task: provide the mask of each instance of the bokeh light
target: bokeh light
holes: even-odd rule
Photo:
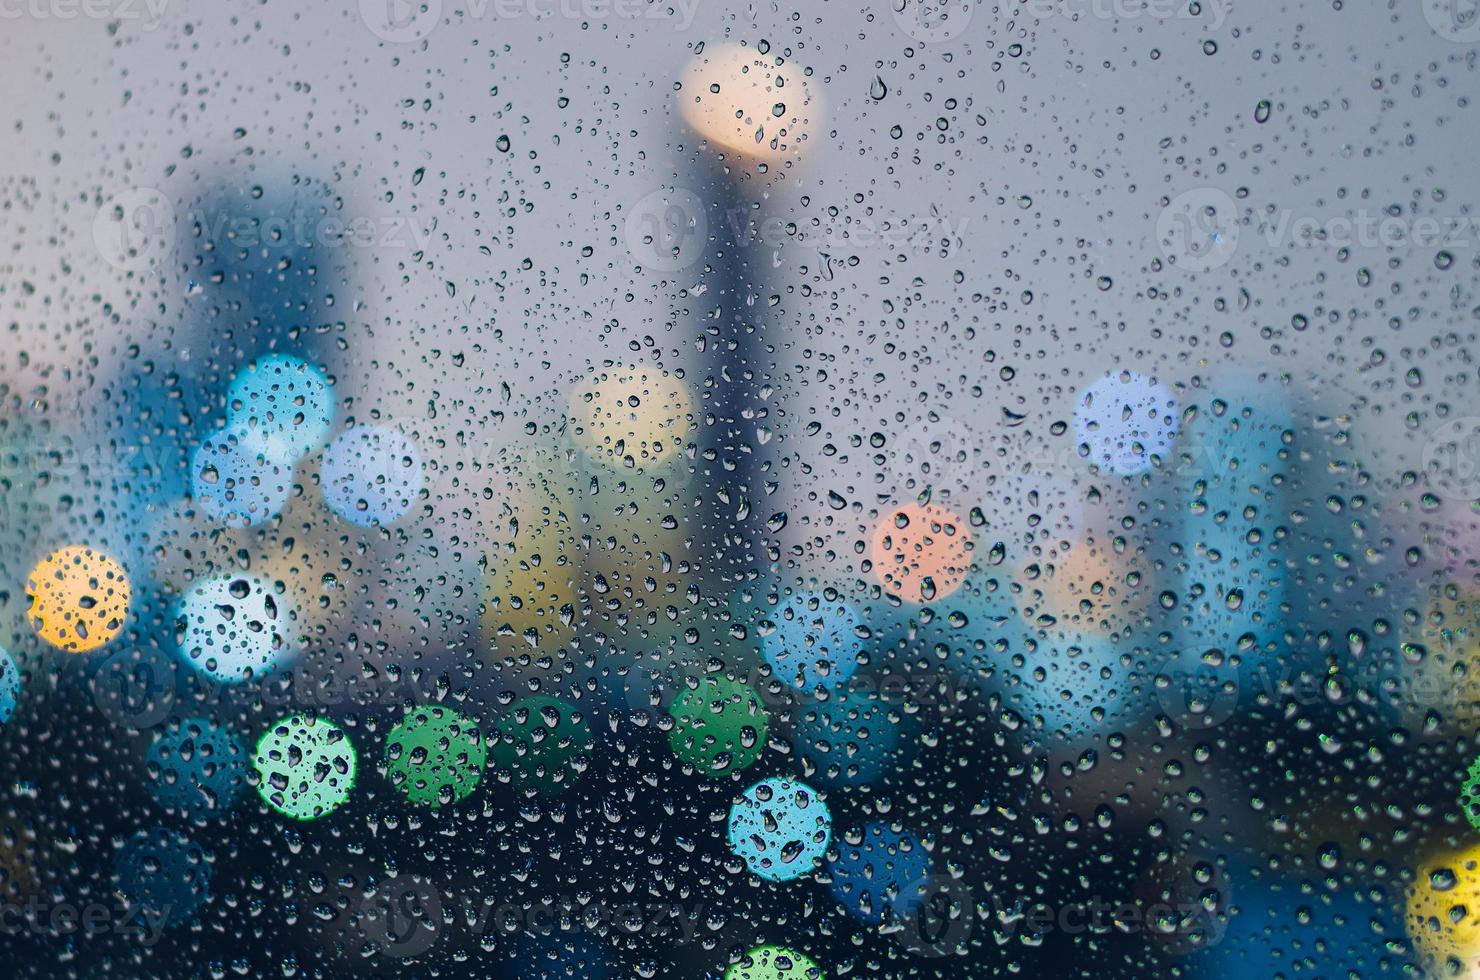
[[[570,787],[579,776],[581,760],[591,743],[591,733],[585,716],[577,707],[559,698],[537,694],[517,702],[495,725],[489,748],[489,764],[505,773],[517,790],[552,795]]]
[[[485,628],[495,645],[512,640],[515,647],[563,642],[573,633],[577,587],[572,524],[556,496],[547,487],[531,487],[508,501],[494,520],[488,521],[490,546],[486,556],[486,599],[482,619]]]
[[[336,725],[324,719],[303,715],[293,715],[273,724],[259,738],[254,757],[258,794],[270,807],[291,818],[304,821],[318,819],[332,812],[347,800],[355,784],[358,756],[347,735]]]
[[[755,159],[769,160],[798,155],[822,124],[823,112],[819,89],[811,83],[807,70],[739,44],[714,44],[693,58],[683,73],[677,95],[679,109],[686,123],[695,133],[721,149]]]
[[[1480,845],[1472,843],[1461,848],[1436,853],[1420,863],[1407,896],[1407,932],[1432,975],[1446,975],[1452,961],[1459,966],[1458,976],[1472,976],[1480,971],[1480,917],[1473,913],[1480,905]]]
[[[186,837],[169,829],[157,827],[138,831],[125,842],[115,861],[114,883],[118,891],[143,912],[146,920],[164,927],[174,926],[188,921],[210,896],[211,868],[202,850]]]
[[[725,974],[725,980],[826,980],[823,971],[810,957],[785,947],[766,945],[749,949],[740,961],[731,965]]]
[[[295,473],[292,462],[276,458],[274,447],[263,438],[239,426],[218,431],[199,445],[192,459],[192,496],[201,512],[212,521],[231,527],[249,527],[261,525],[281,513],[293,492]]]
[[[1175,904],[1168,923],[1157,922],[1157,927],[1173,926],[1172,937],[1192,946],[1189,927],[1201,926],[1208,943],[1186,959],[1192,980],[1262,980],[1285,977],[1354,978],[1382,974],[1381,960],[1388,953],[1383,944],[1371,941],[1374,933],[1390,922],[1369,893],[1348,891],[1325,884],[1313,888],[1310,881],[1237,868],[1211,895],[1188,894]]]
[[[1021,640],[996,673],[1004,705],[1029,723],[1024,733],[1036,737],[1048,734],[1079,744],[1102,732],[1107,724],[1119,720],[1114,710],[1129,676],[1129,670],[1121,664],[1116,642],[1104,634],[1049,629],[1021,632]]]
[[[770,881],[788,881],[812,873],[819,864],[830,843],[832,818],[829,808],[813,788],[804,783],[786,778],[769,778],[752,785],[731,808],[728,826],[728,839],[731,850],[743,860],[751,872]]]
[[[807,592],[791,596],[768,616],[775,628],[761,637],[763,656],[781,680],[801,691],[848,680],[858,668],[858,656],[863,648],[863,641],[857,634],[861,621],[858,612],[852,605],[837,599],[830,600],[823,594]]]
[[[693,400],[686,382],[665,371],[634,366],[616,366],[597,371],[571,390],[568,409],[571,435],[577,446],[594,459],[616,469],[645,469],[663,466],[679,459],[696,424]]]
[[[332,425],[334,414],[333,388],[323,371],[301,359],[283,354],[274,354],[260,359],[240,372],[232,382],[228,395],[228,407],[233,421],[267,445],[269,456],[277,461],[294,462],[322,445]]]
[[[279,586],[255,575],[244,574],[206,580],[192,587],[179,602],[180,652],[189,666],[221,683],[235,683],[266,676],[286,658],[293,641],[295,611]]]
[[[1135,622],[1144,605],[1137,591],[1127,582],[1133,570],[1127,561],[1092,541],[1072,542],[1065,552],[1050,561],[1036,561],[1021,568],[1015,579],[1022,585],[1018,606],[1024,619],[1034,627],[1056,627],[1086,634],[1108,634]]]
[[[1480,759],[1476,759],[1470,766],[1461,788],[1459,801],[1465,815],[1471,826],[1476,830],[1480,830]]]
[[[248,769],[246,749],[240,740],[223,724],[207,718],[187,718],[174,721],[157,733],[146,754],[146,769],[151,794],[161,806],[177,810],[192,818],[226,814],[237,802],[246,786]]]
[[[0,647],[0,725],[8,722],[17,707],[21,692],[21,681],[18,667],[9,652]]]
[[[117,637],[124,627],[129,608],[132,584],[120,562],[103,552],[84,546],[68,546],[54,552],[37,564],[28,576],[27,591],[31,601],[29,617],[35,631],[45,642],[66,652],[83,653],[99,649]]]
[[[931,870],[929,855],[916,836],[879,823],[870,823],[857,832],[845,835],[837,840],[834,854],[829,857],[827,869],[833,894],[850,915],[869,923],[881,923],[888,915],[895,922],[910,914],[921,899],[920,885],[929,877]]]
[[[386,768],[389,781],[414,803],[436,807],[456,803],[471,794],[481,779],[487,751],[479,726],[475,721],[449,709],[434,706],[411,709],[386,737]]]
[[[418,448],[408,437],[396,430],[382,426],[358,425],[343,432],[332,441],[324,454],[321,477],[326,504],[342,519],[363,527],[393,524],[410,510],[423,487],[422,459]]]
[[[1151,469],[1157,459],[1165,458],[1176,442],[1179,424],[1179,410],[1174,392],[1168,387],[1134,372],[1123,371],[1100,379],[1079,394],[1074,414],[1075,439],[1082,446],[1087,447],[1090,461],[1108,471],[1123,475],[1139,474]]]
[[[939,506],[902,503],[883,512],[875,530],[871,553],[874,571],[888,592],[912,603],[929,603],[948,597],[964,584],[971,565],[972,537],[961,518]]]
[[[695,687],[684,689],[668,709],[674,723],[668,735],[670,746],[679,758],[702,774],[715,777],[726,776],[748,767],[758,759],[766,746],[769,716],[753,688],[743,683],[715,674],[707,674],[699,678]]]

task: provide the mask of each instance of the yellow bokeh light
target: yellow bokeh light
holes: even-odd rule
[[[1083,543],[1055,560],[1028,565],[1017,575],[1026,590],[1019,604],[1022,615],[1034,626],[1047,626],[1051,624],[1084,632],[1109,632],[1128,623],[1129,617],[1125,601],[1131,592],[1124,584],[1128,572],[1112,554]]]
[[[686,383],[665,371],[635,367],[618,367],[599,371],[573,390],[568,401],[572,438],[588,455],[613,468],[643,469],[662,465],[681,456],[686,438],[694,427],[694,404]]]
[[[799,154],[822,120],[822,102],[802,67],[789,64],[777,65],[778,59],[738,44],[724,44],[705,50],[686,65],[677,97],[682,118],[697,135],[726,150],[760,160],[778,159]]]
[[[486,554],[484,627],[493,643],[519,637],[518,644],[564,642],[574,631],[577,565],[574,561],[573,526],[556,493],[548,486],[527,486],[498,505],[497,513],[489,515],[484,524],[490,546]]]
[[[27,592],[31,600],[29,616],[38,635],[46,642],[65,651],[80,653],[91,651],[106,645],[121,632],[127,615],[131,591],[127,574],[119,562],[102,552],[83,546],[68,546],[54,552],[35,566],[28,579]]]
[[[1420,958],[1431,962],[1438,974],[1480,978],[1480,843],[1462,849],[1434,854],[1420,865],[1416,879],[1408,892],[1407,915],[1408,933]],[[1457,974],[1448,973],[1444,964],[1451,959],[1458,961],[1467,969]]]
[[[1420,723],[1432,716],[1439,717],[1449,730],[1460,731],[1473,727],[1480,718],[1480,599],[1455,586],[1433,601],[1426,612],[1416,641],[1423,649],[1422,660],[1404,656],[1400,662],[1403,674],[1391,696],[1409,723]]]
[[[908,601],[918,603],[935,601],[949,596],[963,584],[971,562],[971,537],[962,518],[939,506],[904,503],[885,511],[876,527],[872,550],[874,570],[888,591]]]

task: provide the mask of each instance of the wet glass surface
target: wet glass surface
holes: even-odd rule
[[[1480,196],[1474,177],[1480,13],[1463,0],[1257,4],[1227,0],[865,0],[852,6],[676,0],[222,0],[0,0],[0,330],[0,974],[32,978],[638,977],[785,980],[861,977],[1480,977],[1480,378]]]

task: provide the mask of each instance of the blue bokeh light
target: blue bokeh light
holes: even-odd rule
[[[210,868],[201,849],[180,833],[160,827],[137,831],[124,845],[115,861],[114,883],[117,889],[133,904],[139,907],[150,923],[167,927],[186,922],[209,897]]]
[[[181,599],[178,618],[181,624],[180,649],[185,661],[198,671],[222,683],[238,683],[252,677],[260,678],[277,666],[287,652],[290,641],[289,625],[295,617],[291,608],[270,583],[256,576],[240,575],[207,580],[195,586]]]
[[[803,593],[791,597],[780,605],[769,617],[776,628],[762,638],[762,654],[782,681],[798,689],[809,691],[826,684],[846,681],[856,672],[863,643],[855,633],[861,621],[858,612],[849,604],[814,593]]]
[[[862,828],[860,843],[839,839],[835,855],[829,858],[828,867],[833,893],[849,914],[867,923],[878,924],[889,914],[895,922],[911,913],[924,895],[919,887],[929,876],[931,871],[929,855],[914,834],[898,832],[883,824],[871,823]]]
[[[221,724],[204,718],[189,718],[173,722],[166,730],[158,733],[146,753],[150,792],[160,804],[194,817],[226,814],[240,797],[245,787],[248,771],[246,750],[240,740]]]
[[[816,791],[805,783],[785,778],[769,778],[752,785],[732,807],[729,819],[728,838],[732,851],[743,859],[752,872],[770,881],[787,881],[812,873],[826,852],[831,838],[831,812]]]
[[[322,445],[332,425],[334,413],[333,388],[323,371],[301,359],[283,354],[274,354],[260,359],[237,374],[229,390],[228,405],[233,423],[255,434],[267,445],[270,456],[280,462],[294,462]]]
[[[333,440],[326,451],[322,468],[323,493],[327,504],[340,518],[360,526],[390,525],[406,514],[421,490],[423,481],[421,457],[416,445],[407,437],[396,430],[380,426],[359,425],[348,429]]]
[[[0,725],[8,722],[14,712],[19,700],[21,689],[19,669],[9,652],[0,647]]]
[[[272,447],[260,437],[239,426],[220,430],[205,440],[193,454],[191,470],[192,493],[200,509],[208,519],[233,527],[248,527],[262,524],[280,513],[291,495],[294,479],[294,468],[292,463],[274,459]]]
[[[1172,389],[1154,380],[1133,372],[1125,371],[1103,378],[1081,391],[1074,412],[1075,437],[1078,444],[1089,446],[1089,460],[1102,468],[1121,475],[1134,475],[1148,471],[1154,464],[1153,457],[1164,458],[1175,444],[1178,432],[1178,405]]]

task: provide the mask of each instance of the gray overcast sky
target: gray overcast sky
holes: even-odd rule
[[[871,431],[900,404],[913,418],[927,407],[995,422],[1003,405],[1027,416],[1029,433],[1067,416],[1077,387],[1118,364],[1179,382],[1232,365],[1276,367],[1362,394],[1376,381],[1412,398],[1455,399],[1466,388],[1429,341],[1473,324],[1475,233],[1466,231],[1450,270],[1435,268],[1434,247],[1357,244],[1346,261],[1291,244],[1291,220],[1381,216],[1388,207],[1459,221],[1475,214],[1472,49],[1439,36],[1416,0],[1376,4],[1210,4],[1162,18],[1128,0],[972,8],[961,35],[931,44],[911,39],[884,1],[861,3],[656,6],[619,18],[604,4],[524,2],[444,3],[424,43],[383,44],[353,5],[166,2],[155,16],[144,0],[115,0],[117,19],[9,16],[0,39],[0,83],[9,93],[0,176],[12,202],[3,267],[5,319],[21,323],[32,355],[28,367],[7,356],[5,377],[29,381],[48,364],[77,364],[85,337],[117,332],[101,323],[93,293],[122,310],[126,333],[155,315],[160,297],[102,261],[87,232],[100,201],[132,187],[156,187],[185,209],[205,178],[272,179],[293,170],[330,182],[351,215],[399,232],[382,248],[357,250],[345,297],[374,328],[349,357],[392,414],[414,410],[388,372],[432,376],[409,352],[454,342],[466,324],[496,323],[506,339],[492,354],[526,395],[552,391],[589,361],[632,358],[628,343],[651,333],[674,352],[688,349],[692,324],[664,335],[675,295],[659,273],[633,274],[622,215],[656,187],[701,183],[690,139],[672,109],[674,81],[699,42],[745,41],[812,68],[827,120],[764,207],[784,220],[942,228],[952,240],[945,252],[906,240],[857,239],[823,276],[814,250],[791,244],[774,257],[776,285],[813,291],[790,295],[769,337],[815,369],[825,353],[831,386],[789,391],[793,408],[840,409],[839,430]],[[1206,273],[1161,267],[1155,226],[1164,200],[1200,187],[1239,193],[1240,239],[1229,263]],[[1405,408],[1363,417],[1364,437],[1390,460],[1417,453],[1401,429]],[[1435,360],[1417,392],[1403,385],[1395,364]],[[947,401],[965,382],[987,384],[981,399]],[[1376,351],[1410,350],[1359,376]],[[849,392],[887,395],[884,406],[863,406]],[[1231,83],[1195,85],[1215,65]],[[80,381],[51,375],[53,396]],[[950,342],[968,327],[978,339],[961,349]],[[1254,119],[1261,98],[1272,102],[1267,122]],[[587,244],[610,263],[581,262]]]

